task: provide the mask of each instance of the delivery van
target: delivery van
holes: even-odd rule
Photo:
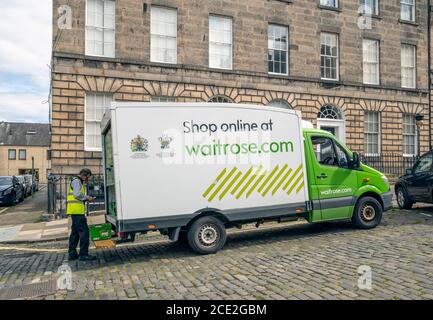
[[[223,247],[226,241],[226,229],[249,223],[261,224],[266,221],[282,221],[303,218],[312,223],[339,220],[351,220],[355,227],[366,229],[375,227],[380,223],[383,212],[391,208],[392,196],[387,178],[379,172],[361,163],[357,153],[351,151],[331,133],[311,128],[303,129],[300,112],[281,108],[257,105],[198,103],[141,103],[113,102],[101,121],[104,159],[106,220],[111,224],[116,235],[124,239],[135,239],[135,234],[158,231],[175,241],[186,241],[195,252],[202,254],[215,253]]]

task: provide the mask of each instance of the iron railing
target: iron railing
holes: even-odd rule
[[[372,155],[360,155],[361,162],[369,166],[386,174],[400,175],[404,174],[406,169],[411,168],[417,162],[418,157],[414,155],[410,156],[403,156],[402,154],[390,153],[384,153],[386,154]]]
[[[72,178],[75,175],[65,175],[51,174],[48,178],[47,190],[48,198],[48,211],[50,214],[54,214],[57,219],[66,217],[66,202],[68,189]],[[95,201],[87,204],[87,208],[88,212],[104,210],[105,206],[104,187],[104,182],[103,175],[92,175],[89,180],[87,186],[88,194],[97,198]]]

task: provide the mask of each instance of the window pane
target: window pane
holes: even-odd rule
[[[11,148],[8,152],[8,159],[11,160],[15,160],[16,158],[16,150],[12,149]]]
[[[269,25],[268,28],[268,58],[269,72],[274,73],[287,74],[287,69],[288,41],[288,28],[283,26]]]
[[[337,157],[335,153],[332,140],[328,138],[318,137],[313,137],[311,138],[316,157],[317,159],[320,164],[325,165],[337,166],[338,162]]]
[[[339,80],[338,79],[338,36],[334,34],[322,33],[321,36],[321,77],[327,79]]]
[[[412,114],[403,114],[403,150],[404,154],[408,155],[412,155],[416,154],[416,146],[417,142],[416,139],[416,123],[415,116]]]
[[[19,160],[26,160],[26,150],[19,150]]]
[[[232,69],[232,20],[228,18],[213,16],[209,16],[209,66],[213,68],[217,68]]]
[[[171,9],[153,6],[151,13],[151,61],[177,64],[177,12],[175,9]]]
[[[86,18],[86,54],[110,57],[115,57],[115,1],[111,0],[86,0],[86,9],[87,13]]]
[[[417,173],[430,172],[432,167],[433,154],[427,154],[427,155],[421,158],[419,162],[415,168],[415,173]]]
[[[109,94],[104,94],[86,93],[85,120],[85,143],[86,149],[98,150],[101,148],[100,125],[104,112],[109,108],[111,103],[113,100],[113,96]]]

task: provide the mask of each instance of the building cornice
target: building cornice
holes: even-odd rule
[[[389,91],[410,96],[416,96],[423,97],[428,94],[428,88],[420,88],[414,89],[383,85],[370,85],[356,82],[344,81],[335,81],[323,80],[319,78],[314,78],[286,75],[278,75],[263,73],[240,70],[232,70],[214,69],[202,66],[183,64],[170,64],[146,62],[130,59],[97,57],[78,54],[59,52],[53,52],[53,58],[73,60],[81,60],[85,67],[98,69],[100,67],[109,70],[118,70],[112,68],[102,67],[107,63],[134,66],[139,68],[136,72],[130,71],[130,73],[136,75],[137,71],[145,71],[152,68],[167,70],[183,70],[195,72],[208,72],[210,75],[217,74],[224,76],[239,76],[266,79],[271,82],[274,80],[286,81],[283,83],[273,83],[278,86],[292,84],[295,82],[309,83],[313,83],[324,89],[334,89],[347,88],[354,89],[358,91]],[[130,79],[145,80],[147,79],[130,77],[125,76],[124,79]],[[55,64],[53,70],[54,73],[58,72]],[[234,79],[224,79],[223,81],[236,80]],[[125,72],[125,68],[118,69]],[[110,75],[102,74],[100,76],[108,76]],[[156,69],[155,72],[149,72],[157,74]],[[95,77],[99,74],[93,74]],[[97,66],[99,62],[101,66]],[[170,76],[170,73],[165,74]]]

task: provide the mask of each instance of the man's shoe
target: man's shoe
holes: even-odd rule
[[[79,255],[77,254],[71,254],[68,256],[68,260],[71,261],[77,260],[79,257]]]
[[[94,256],[88,255],[84,255],[86,256],[80,256],[79,259],[81,261],[92,261],[96,260],[96,257]]]

